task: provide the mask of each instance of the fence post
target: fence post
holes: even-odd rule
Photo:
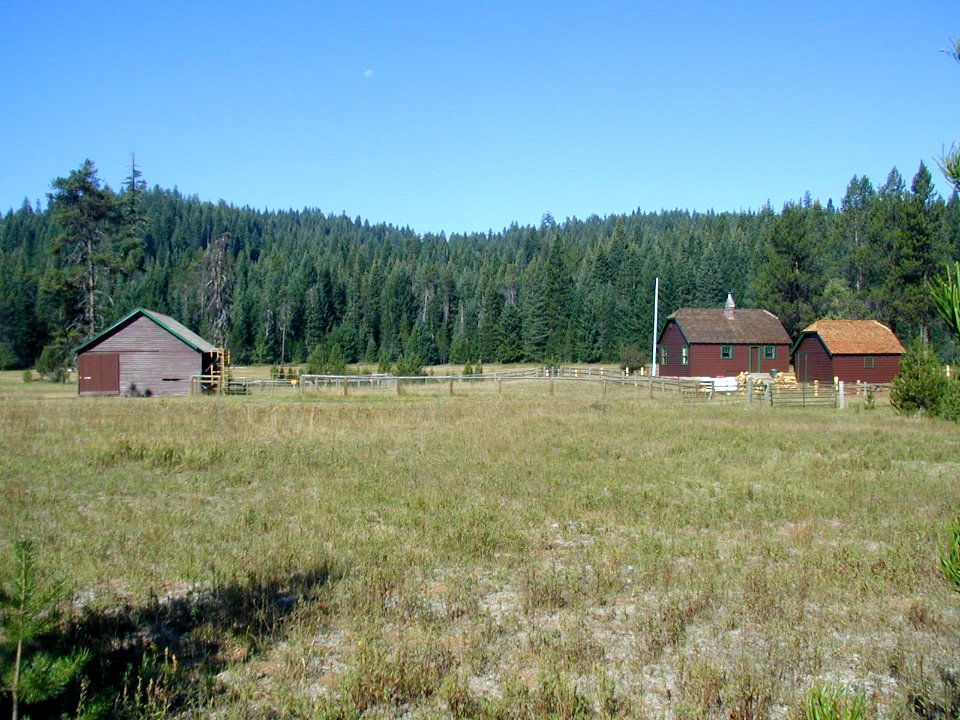
[[[453,380],[451,378],[448,383],[448,387],[449,395],[452,397],[454,394],[453,384]]]
[[[844,388],[844,381],[838,381],[838,393],[837,400],[839,409],[844,409],[845,405]]]
[[[401,381],[398,377],[396,380],[396,392],[398,397],[402,395],[402,383]]]
[[[772,384],[768,382],[765,387],[765,396],[766,404],[771,406],[773,405],[773,401]]]
[[[753,378],[748,376],[746,387],[746,401],[748,405],[753,403],[753,399],[754,391],[755,391]]]
[[[348,397],[349,393],[349,380],[345,377],[343,380],[343,396],[344,398]]]

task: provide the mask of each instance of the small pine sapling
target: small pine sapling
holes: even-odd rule
[[[951,525],[949,530],[950,534],[950,539],[946,548],[942,551],[940,562],[941,570],[946,579],[950,582],[956,591],[960,593],[960,518],[957,518]]]
[[[0,586],[0,630],[2,634],[0,645],[0,676],[3,692],[9,694],[13,720],[18,720],[20,703],[36,703],[57,697],[77,678],[89,658],[89,653],[85,650],[63,655],[38,648],[38,639],[57,628],[59,622],[58,601],[63,589],[60,583],[41,584],[37,576],[35,550],[32,542],[18,539],[13,543],[14,565],[12,573]]]

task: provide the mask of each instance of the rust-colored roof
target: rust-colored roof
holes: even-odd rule
[[[803,330],[800,339],[809,334],[818,334],[831,355],[861,355],[904,354],[904,348],[891,330],[886,326],[875,320],[818,320]]]
[[[778,318],[766,310],[750,309],[734,309],[732,312],[723,308],[681,308],[667,318],[675,320],[688,343],[717,344],[770,344],[789,345],[791,340]]]

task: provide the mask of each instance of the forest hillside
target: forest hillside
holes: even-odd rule
[[[659,277],[661,319],[682,306],[720,306],[730,292],[740,307],[762,307],[778,315],[792,335],[817,318],[875,318],[891,326],[905,343],[918,336],[930,337],[944,360],[954,360],[958,351],[928,301],[927,281],[960,255],[960,207],[956,193],[945,201],[934,192],[928,167],[922,164],[908,183],[895,167],[881,184],[854,175],[839,206],[809,198],[754,212],[697,212],[677,210],[556,220],[546,213],[539,227],[513,225],[499,231],[467,234],[427,234],[312,209],[275,211],[204,202],[171,189],[148,188],[136,166],[118,192],[103,184],[91,161],[54,182],[46,209],[26,202],[0,219],[0,370],[66,360],[79,343],[140,306],[171,315],[213,342],[225,341],[235,363],[310,363],[318,368],[356,361],[386,365],[402,357],[422,364],[531,361],[632,362],[650,357],[654,278]]]

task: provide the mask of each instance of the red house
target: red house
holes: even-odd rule
[[[798,382],[808,382],[816,380],[823,382],[833,382],[834,377],[847,382],[888,383],[898,374],[904,348],[891,330],[875,320],[819,320],[803,330],[791,350]]]
[[[134,311],[78,348],[77,355],[80,395],[155,395],[162,396],[189,395],[191,391],[191,378],[196,375],[207,375],[221,371],[223,352],[172,318],[143,308]]]
[[[789,371],[790,338],[777,317],[765,310],[736,308],[730,296],[725,308],[682,308],[669,316],[658,340],[659,370],[660,375],[688,377],[717,377],[737,375],[744,371],[752,372]]]

